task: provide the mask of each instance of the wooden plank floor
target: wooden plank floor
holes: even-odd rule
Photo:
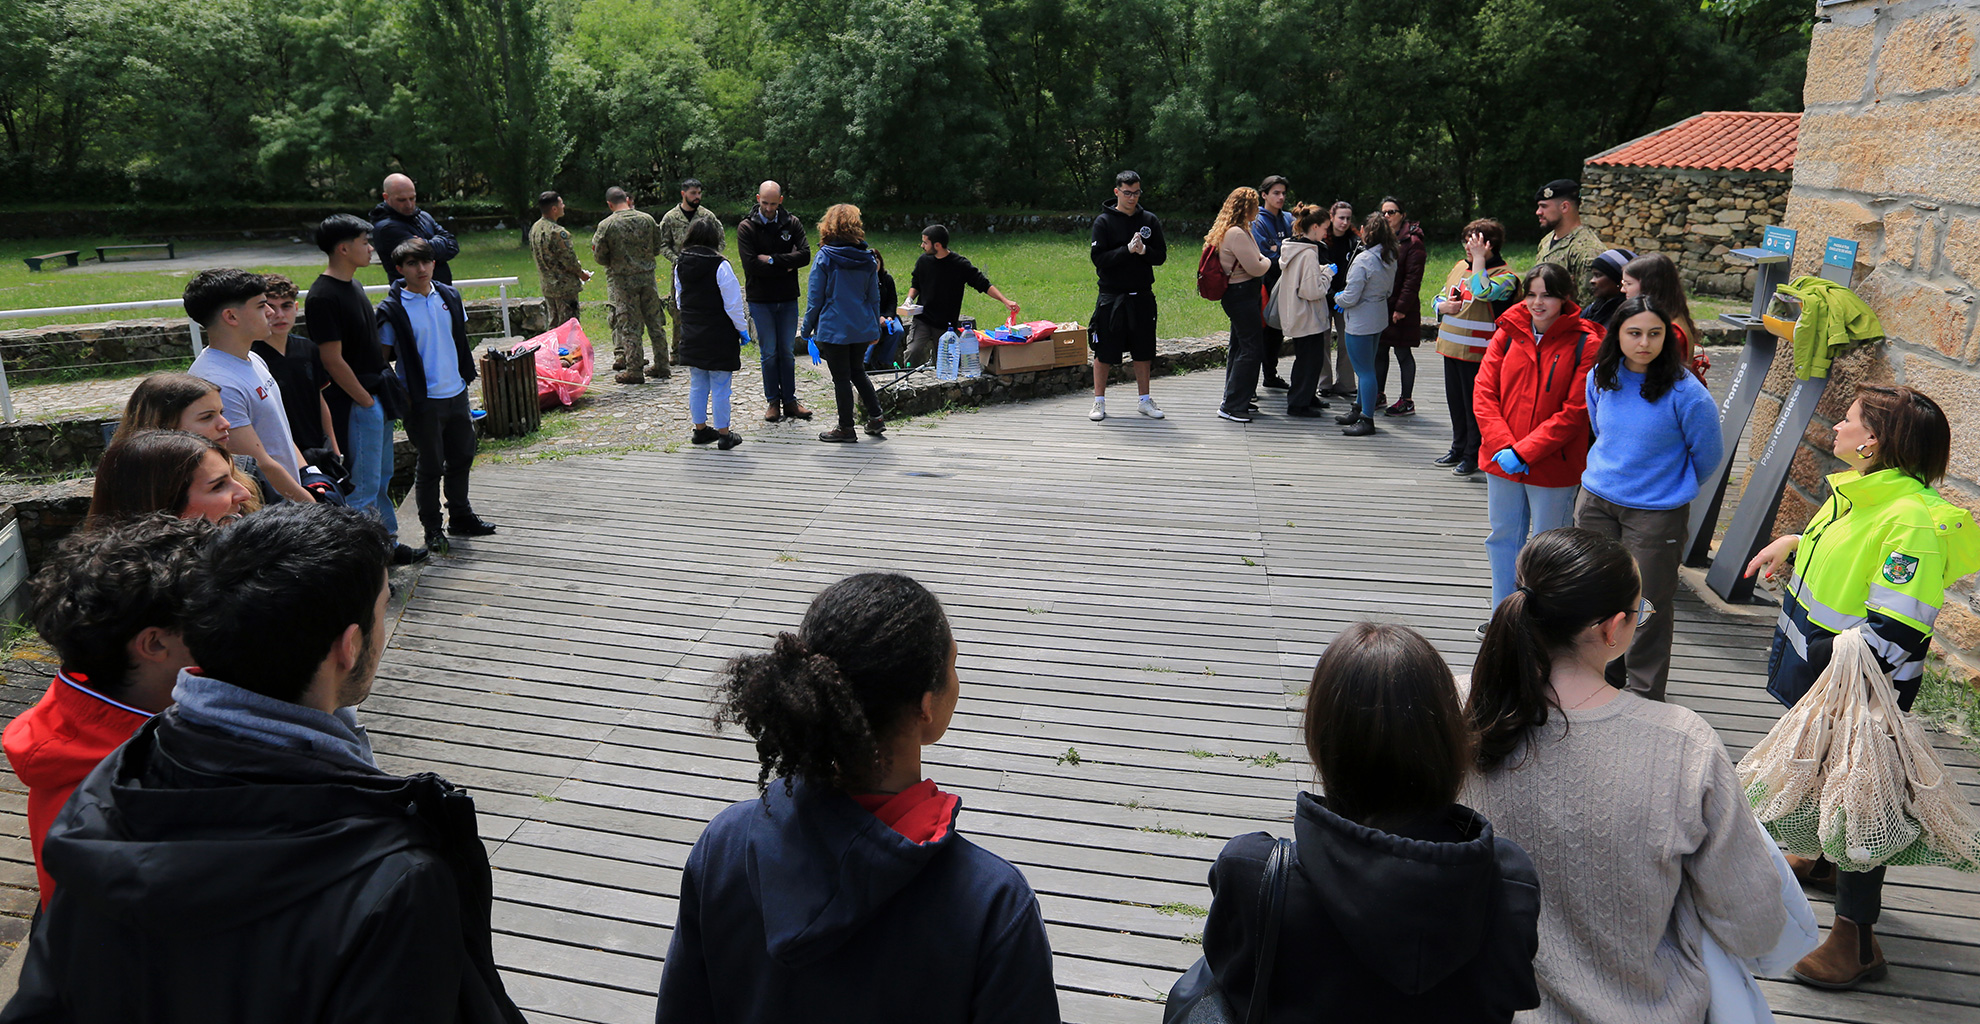
[[[1221,373],[1158,381],[1167,421],[1144,420],[1121,392],[1114,420],[1091,424],[1078,397],[903,423],[885,442],[845,446],[754,440],[735,451],[689,450],[482,467],[473,478],[477,509],[503,530],[427,567],[401,616],[364,716],[386,768],[436,771],[475,790],[496,873],[496,949],[513,993],[536,1021],[648,1021],[675,910],[679,868],[704,823],[725,804],[754,795],[755,766],[747,741],[708,728],[707,679],[727,658],[795,625],[813,592],[848,572],[879,567],[913,573],[943,596],[957,630],[964,695],[950,736],[929,751],[929,774],[963,797],[962,829],[1021,868],[1041,895],[1067,1020],[1154,1022],[1170,982],[1199,955],[1207,867],[1229,835],[1284,827],[1307,770],[1296,732],[1296,699],[1329,637],[1356,618],[1403,622],[1427,634],[1462,672],[1470,663],[1489,598],[1482,477],[1465,482],[1427,464],[1449,441],[1433,353],[1425,352],[1418,418],[1383,422],[1377,438],[1345,439],[1330,422],[1266,417],[1245,428],[1213,417]],[[1973,878],[1944,871],[1895,871],[1883,933],[1894,968],[1889,981],[1843,996],[1769,983],[1783,1020],[1974,1021],[1980,1014],[1980,893]],[[1717,616],[1686,595],[1670,691],[1715,722],[1737,757],[1778,714],[1760,687],[1768,625]],[[1973,758],[1946,742],[1969,795],[1980,789]]]

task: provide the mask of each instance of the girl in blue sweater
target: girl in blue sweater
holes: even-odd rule
[[[1669,313],[1646,296],[1627,299],[1615,312],[1586,383],[1586,398],[1593,435],[1574,524],[1620,542],[1636,558],[1642,578],[1643,597],[1654,605],[1654,617],[1639,627],[1624,657],[1608,663],[1609,682],[1655,700],[1664,700],[1673,630],[1673,606],[1691,502],[1722,457],[1718,410],[1709,392],[1683,365]]]

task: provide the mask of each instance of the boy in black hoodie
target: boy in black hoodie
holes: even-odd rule
[[[1125,353],[1132,359],[1139,397],[1139,412],[1154,419],[1165,417],[1148,392],[1151,369],[1156,350],[1157,306],[1153,292],[1154,268],[1166,262],[1166,242],[1160,220],[1139,205],[1144,188],[1138,172],[1125,170],[1116,175],[1115,199],[1105,204],[1093,223],[1090,256],[1097,272],[1099,294],[1090,325],[1089,344],[1093,352],[1094,403],[1088,419],[1100,422],[1106,418],[1105,393],[1108,376]]]

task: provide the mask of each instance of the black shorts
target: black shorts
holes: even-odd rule
[[[1119,364],[1124,353],[1137,362],[1152,361],[1156,354],[1157,307],[1151,291],[1131,293],[1101,293],[1090,325],[1089,344],[1096,361],[1111,365]]]

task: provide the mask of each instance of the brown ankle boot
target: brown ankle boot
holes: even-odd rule
[[[1804,887],[1813,888],[1823,892],[1834,893],[1836,889],[1836,874],[1834,865],[1824,859],[1809,859],[1786,853],[1786,860],[1796,878]]]
[[[1870,925],[1862,925],[1838,915],[1824,943],[1797,963],[1792,972],[1796,980],[1815,987],[1832,990],[1851,990],[1864,982],[1883,980],[1888,973],[1886,961]]]

